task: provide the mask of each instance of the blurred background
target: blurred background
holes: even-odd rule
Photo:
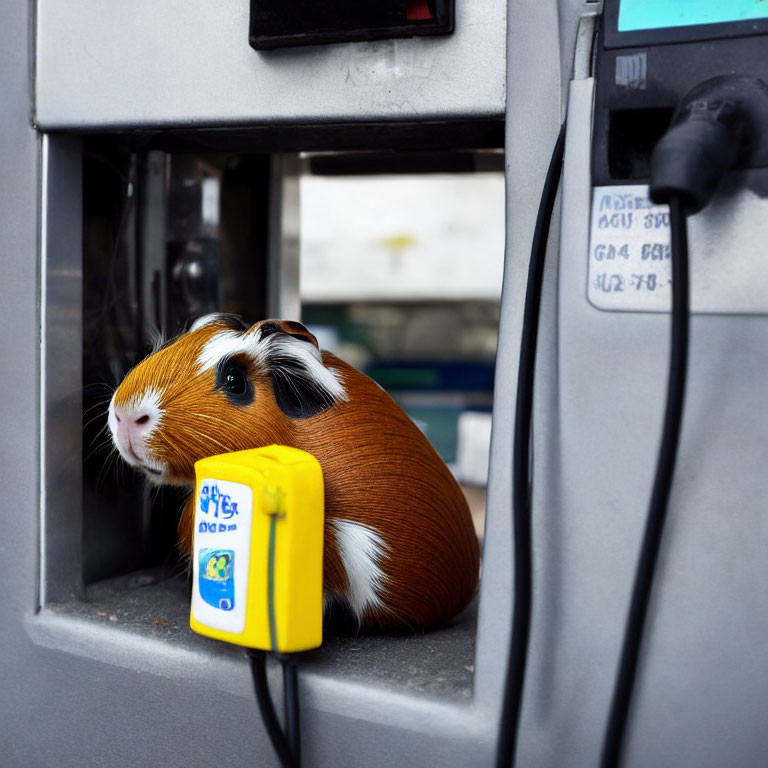
[[[319,339],[321,346],[368,374],[390,393],[421,428],[464,487],[481,534],[489,449],[493,382],[504,250],[504,180],[501,172],[467,173],[335,176],[302,175],[299,184],[299,234],[301,318]]]
[[[104,413],[111,389],[159,341],[178,335],[195,318],[212,311],[234,312],[253,322],[269,316],[300,320],[316,335],[321,346],[371,376],[403,407],[454,472],[470,504],[478,535],[483,531],[497,335],[504,250],[504,192],[503,153],[499,150],[369,153],[363,151],[265,155],[181,151],[176,147],[139,150],[94,138],[86,140],[83,171],[85,456],[85,580],[89,582],[154,564],[175,564],[176,518],[183,501],[177,488],[152,489],[108,453],[109,441],[104,432]]]

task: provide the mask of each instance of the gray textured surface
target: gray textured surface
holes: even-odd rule
[[[589,152],[593,80],[584,79],[571,84],[559,254],[552,253],[545,294],[535,424],[534,573],[535,605],[519,753],[521,766],[591,766],[598,762],[654,471],[666,391],[669,333],[669,315],[599,311],[586,298],[590,188]],[[768,662],[763,647],[768,628],[768,591],[763,586],[768,535],[768,477],[764,470],[768,432],[764,382],[768,377],[768,321],[765,317],[696,315],[692,318],[689,383],[678,463],[629,724],[625,765],[634,768],[657,766],[763,766],[768,747],[763,714],[768,706]],[[726,261],[730,246],[723,233],[712,232],[708,252]],[[717,216],[723,216],[739,197],[716,201]],[[705,253],[691,257],[692,271]],[[750,281],[748,269],[739,278]]]
[[[449,626],[423,634],[342,636],[326,635],[321,649],[301,654],[300,674],[310,673],[436,699],[442,701],[470,701],[472,694],[476,613],[474,606],[470,607]],[[124,635],[163,641],[176,647],[227,660],[242,656],[240,649],[195,634],[189,627],[189,588],[186,577],[169,575],[156,568],[97,583],[86,588],[83,600],[50,604],[45,611],[61,619],[92,624],[95,632],[101,632],[110,644],[120,647]]]
[[[257,53],[248,44],[248,0],[198,1],[181,3],[140,0],[127,4],[114,0],[38,0],[36,121],[44,129],[155,125],[212,125],[285,122],[298,123],[411,119],[503,115],[505,102],[504,69],[506,3],[502,0],[480,0],[456,5],[456,32],[451,36],[322,46]]]

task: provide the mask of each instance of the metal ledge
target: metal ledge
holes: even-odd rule
[[[302,654],[300,671],[303,698],[325,710],[333,700],[333,712],[359,718],[361,711],[390,727],[444,731],[453,737],[482,726],[473,715],[472,690],[477,606],[472,605],[450,626],[422,634],[390,636],[329,637],[318,650]],[[86,589],[85,600],[49,604],[25,622],[31,640],[40,646],[139,672],[179,679],[247,698],[253,697],[250,678],[241,649],[197,635],[189,627],[189,588],[185,577],[164,578],[159,570],[144,571],[97,583]],[[275,691],[282,686],[275,680]]]
[[[490,764],[497,718],[472,701],[472,676],[476,619],[473,605],[450,627],[421,635],[391,637],[373,636],[329,638],[320,650],[303,655],[300,672],[303,741],[313,746],[306,756],[308,765],[375,766],[416,763],[459,767]],[[159,579],[154,572],[143,572],[93,585],[86,590],[86,601],[51,604],[25,619],[25,631],[36,646],[63,655],[57,666],[74,672],[93,662],[128,672],[118,677],[130,682],[152,674],[156,682],[141,682],[145,691],[172,689],[194,691],[194,698],[217,703],[217,722],[253,722],[253,733],[243,733],[237,754],[268,750],[261,758],[271,765],[270,752],[258,718],[248,667],[241,649],[198,636],[188,628],[188,590],[186,579]],[[280,671],[275,663],[267,669],[277,708],[282,707]],[[98,674],[100,681],[116,678],[106,668]],[[93,682],[83,681],[87,689],[99,696]]]

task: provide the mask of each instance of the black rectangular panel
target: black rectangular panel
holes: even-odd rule
[[[430,35],[449,34],[454,30],[454,0],[378,0],[371,2],[356,0],[251,0],[250,33],[250,45],[260,51],[290,46],[308,45]]]
[[[645,183],[649,177],[651,151],[667,128],[678,103],[693,87],[707,79],[730,74],[757,77],[768,83],[768,19],[664,28],[636,29],[620,32],[618,28],[620,0],[605,0],[596,61],[596,92],[594,118],[592,164],[593,183],[597,185],[612,184]],[[749,167],[765,167],[768,163],[768,149],[753,154]]]

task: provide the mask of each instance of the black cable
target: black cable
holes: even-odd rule
[[[283,768],[298,768],[285,735],[279,723],[269,691],[266,674],[266,652],[258,649],[246,649],[246,654],[249,659],[256,696],[261,716],[274,749]]]
[[[284,718],[287,741],[293,755],[296,768],[300,768],[301,762],[298,682],[298,673],[297,666],[290,656],[285,654],[277,654],[283,669],[284,695]]]
[[[674,194],[670,199],[672,283],[672,311],[670,361],[667,397],[662,436],[657,463],[656,472],[625,630],[620,662],[604,742],[601,762],[602,768],[615,768],[620,761],[630,702],[638,665],[639,653],[668,505],[680,435],[686,385],[689,329],[689,295],[688,252],[685,207],[680,195]]]
[[[620,762],[643,634],[673,478],[682,420],[687,370],[689,306],[688,253],[686,215],[697,212],[706,206],[727,172],[738,162],[745,162],[760,149],[768,119],[768,84],[748,76],[724,75],[701,82],[680,100],[667,131],[654,148],[651,158],[649,193],[654,203],[669,203],[670,209],[672,271],[672,317],[668,392],[661,443],[644,536],[638,562],[601,759],[601,768],[615,768]]]
[[[560,130],[552,155],[541,195],[532,244],[524,309],[518,376],[513,449],[513,538],[514,560],[514,598],[512,631],[500,724],[496,764],[497,768],[508,768],[514,761],[525,674],[530,627],[532,592],[532,566],[530,480],[530,447],[536,350],[540,306],[546,251],[550,226],[561,175],[565,140],[565,125]]]

